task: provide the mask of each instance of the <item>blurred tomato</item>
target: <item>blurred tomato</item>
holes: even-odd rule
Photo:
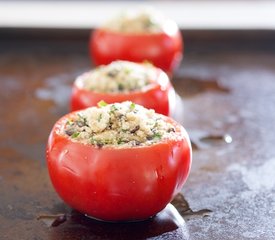
[[[94,30],[91,35],[89,44],[90,46],[90,54],[95,64],[98,65],[107,64],[115,60],[126,60],[136,62],[142,62],[146,60],[152,63],[166,72],[171,73],[179,65],[182,58],[183,50],[183,43],[181,34],[177,27],[174,26],[173,31],[147,34],[149,33],[130,34],[128,33],[113,32],[109,30],[99,29]]]

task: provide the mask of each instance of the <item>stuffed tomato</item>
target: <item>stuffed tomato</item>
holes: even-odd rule
[[[73,208],[94,218],[106,221],[133,221],[146,219],[155,215],[163,209],[181,189],[186,180],[190,170],[191,162],[191,147],[188,135],[183,127],[170,118],[130,102],[108,104],[101,102],[99,107],[93,107],[70,113],[57,121],[50,134],[47,147],[47,163],[50,177],[54,187],[61,198]]]
[[[147,63],[140,64],[126,61],[115,61],[105,66],[100,66],[89,72],[85,73],[78,77],[74,83],[72,92],[71,103],[71,107],[72,111],[83,109],[92,106],[96,106],[99,101],[103,100],[108,103],[122,102],[129,100],[150,109],[154,109],[158,113],[166,115],[170,115],[173,111],[175,106],[175,91],[169,80],[168,76],[160,69],[153,66]]]
[[[183,54],[183,39],[176,23],[160,14],[152,11],[139,11],[135,13],[126,13],[108,22],[103,26],[94,30],[91,34],[90,41],[90,54],[94,62],[94,64],[99,65],[107,64],[115,60],[126,60],[136,62],[142,62],[146,60],[168,73],[172,73],[175,68],[180,64]]]

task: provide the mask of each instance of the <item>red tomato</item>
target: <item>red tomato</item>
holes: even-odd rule
[[[114,32],[102,29],[97,29],[91,34],[90,41],[90,54],[93,60],[96,65],[105,65],[115,60],[126,60],[136,62],[142,62],[145,60],[152,62],[155,66],[160,68],[166,72],[171,73],[179,64],[182,58],[183,47],[183,43],[180,31],[176,27],[175,31],[168,33],[164,32],[151,34],[146,33],[142,34],[129,34]]]
[[[71,101],[71,107],[72,111],[78,110],[93,106],[96,106],[99,101],[103,100],[107,103],[111,103],[127,101],[131,101],[137,104],[144,106],[145,108],[154,109],[158,113],[165,115],[171,114],[175,104],[175,92],[167,76],[164,72],[159,69],[155,70],[159,72],[157,78],[152,80],[152,87],[151,87],[144,91],[136,91],[128,93],[101,93],[84,89],[83,89],[81,84],[83,76],[80,76],[75,82],[73,86]]]
[[[50,134],[47,147],[47,160],[48,168],[51,180],[57,192],[63,200],[73,208],[92,217],[103,220],[110,221],[124,221],[141,220],[153,216],[163,209],[170,202],[174,195],[180,191],[188,176],[191,164],[191,148],[189,138],[184,128],[167,116],[167,122],[174,124],[176,131],[184,138],[171,140],[162,141],[149,146],[138,146],[130,148],[122,148],[106,147],[100,148],[90,145],[71,141],[69,137],[60,134],[68,119],[79,112],[73,112],[58,120],[54,126]]]

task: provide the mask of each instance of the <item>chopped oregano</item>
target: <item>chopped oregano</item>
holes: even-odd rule
[[[110,112],[112,114],[116,113],[114,112],[118,110],[118,108],[114,105],[116,104],[112,104],[110,108],[111,109]]]
[[[154,133],[153,138],[154,139],[161,139],[162,135],[163,134],[158,133]]]
[[[102,113],[100,113],[100,114],[97,120],[98,120],[99,123],[102,119]]]
[[[101,107],[99,108],[104,107],[108,105],[105,101],[101,100],[101,101],[97,103],[98,107]]]
[[[130,74],[133,70],[129,68],[125,68],[125,70],[124,70],[126,74]]]
[[[80,132],[75,132],[70,136],[73,138],[77,138],[79,136]]]
[[[133,110],[134,110],[136,105],[134,105],[136,104],[132,102],[130,105],[130,109]]]
[[[117,143],[119,144],[117,145],[120,145],[126,142],[122,140],[124,139],[120,138],[119,138]]]

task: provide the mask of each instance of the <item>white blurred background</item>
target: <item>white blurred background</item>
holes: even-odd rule
[[[146,6],[150,6],[162,11],[165,15],[169,16],[177,22],[181,29],[202,29],[241,30],[275,30],[275,1],[255,0],[245,0],[237,1],[221,0],[211,1],[207,0],[171,1],[155,1],[0,1],[0,28],[19,28],[66,28],[89,29],[97,26],[111,17],[124,9]]]

